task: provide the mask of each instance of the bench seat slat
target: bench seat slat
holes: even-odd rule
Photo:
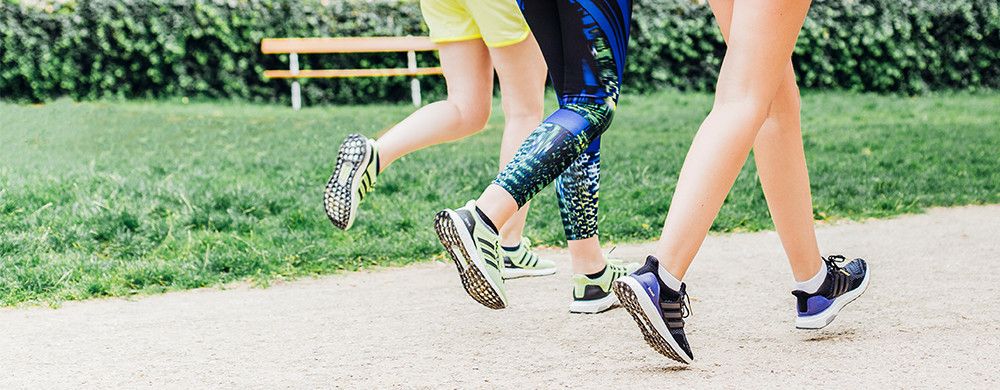
[[[434,67],[432,68],[417,68],[413,70],[407,68],[385,69],[347,69],[325,70],[300,70],[298,74],[294,76],[289,70],[266,70],[263,75],[267,78],[285,79],[298,78],[338,78],[361,77],[380,77],[403,76],[435,75],[443,73],[441,67]]]
[[[427,37],[344,37],[342,38],[266,38],[261,41],[261,50],[263,54],[282,54],[289,53],[312,54],[337,53],[366,53],[389,52],[426,51],[436,50],[436,45]]]

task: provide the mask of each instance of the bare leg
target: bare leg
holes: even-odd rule
[[[543,107],[540,105],[539,110],[538,119],[526,128],[514,128],[510,119],[506,120],[504,133],[500,153],[499,168],[502,169],[512,158],[517,149],[531,131],[541,120]],[[501,245],[509,247],[518,245],[520,241],[526,222],[527,213],[530,204],[526,204],[523,208],[516,213],[511,219],[500,228],[501,241]],[[505,118],[510,118],[510,114],[505,114]]]
[[[489,49],[499,78],[502,98],[502,105],[505,116],[505,128],[501,148],[499,165],[501,169],[512,159],[518,148],[525,139],[541,122],[544,108],[544,91],[547,69],[539,47],[533,36],[529,36],[526,40],[510,46]],[[522,236],[528,211],[529,204],[525,204],[517,213],[503,223],[499,223],[501,236],[501,246],[517,246]]]
[[[513,197],[505,190],[501,187],[495,184],[490,184],[476,202],[477,206],[496,224],[505,224],[518,210],[517,204]]]
[[[807,166],[802,142],[799,111],[800,105],[794,72],[789,61],[782,88],[772,102],[771,110],[755,141],[754,154],[758,172],[771,215],[789,261],[795,280],[804,282],[818,273],[822,265],[814,227],[812,203]]]
[[[713,109],[701,126],[686,157],[655,254],[662,262],[664,268],[678,279],[682,279],[699,248],[752,147],[757,134],[767,117],[771,105],[786,74],[780,71],[788,62],[798,34],[809,7],[809,1],[785,0],[742,2],[734,4],[730,40],[720,73]]]
[[[600,246],[599,238],[596,236],[585,239],[568,241],[568,247],[572,261],[572,269],[574,273],[583,274],[590,274],[600,272],[607,264],[604,254]]]
[[[488,49],[480,39],[440,44],[439,53],[447,85],[448,99],[423,106],[392,128],[377,141],[381,170],[385,170],[392,162],[405,155],[429,146],[457,140],[473,134],[483,129],[490,115],[493,89],[493,69]]]
[[[822,266],[813,224],[812,203],[806,161],[801,138],[800,101],[793,68],[790,60],[785,67],[784,79],[774,99],[771,103],[767,118],[756,137],[754,145],[754,155],[759,175],[772,217],[791,266],[794,278],[798,281],[807,280],[816,274]],[[733,0],[718,0],[710,3],[725,39],[729,39],[733,7]]]
[[[546,68],[535,40],[531,37],[520,43],[499,49],[488,49],[480,39],[438,45],[448,89],[448,99],[430,104],[419,109],[387,132],[377,141],[382,171],[400,157],[426,147],[460,139],[473,134],[483,129],[490,115],[493,86],[493,65],[491,57],[499,57],[498,62],[515,63],[506,67],[507,83],[501,77],[501,85],[504,97],[505,129],[501,150],[501,167],[510,160],[520,144],[541,120],[544,107],[544,87]],[[517,245],[522,235],[527,212],[527,207],[507,224],[502,225],[502,244],[507,245]]]
[[[523,42],[509,46],[490,49],[490,55],[493,59],[500,81],[500,91],[504,115],[504,125],[503,142],[500,147],[500,170],[514,157],[521,144],[542,120],[542,115],[545,108],[545,75],[547,71],[542,55],[534,36],[529,36]],[[513,246],[521,242],[521,236],[524,232],[524,225],[528,215],[528,203],[500,227],[500,245]]]

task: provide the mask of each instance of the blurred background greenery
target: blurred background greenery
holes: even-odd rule
[[[191,97],[286,102],[288,81],[269,81],[260,76],[265,68],[286,69],[287,57],[261,55],[258,42],[264,37],[317,37],[426,35],[417,1],[385,0],[214,0],[1,0],[0,15],[0,97],[5,100],[42,101],[66,95],[75,99]],[[1000,3],[994,0],[903,0],[893,1],[815,0],[797,45],[795,60],[801,86],[807,89],[834,89],[912,94],[945,89],[994,89],[1000,86]],[[679,0],[636,0],[625,92],[651,92],[665,87],[710,92],[725,48],[705,1]],[[409,95],[405,78],[369,78],[342,80],[306,80],[302,87],[307,103],[357,103],[403,99]],[[358,67],[405,67],[405,54],[373,55],[316,55],[300,57],[304,68]],[[432,96],[443,92],[443,80],[433,76],[424,82]],[[423,54],[422,62],[434,61],[433,54]]]

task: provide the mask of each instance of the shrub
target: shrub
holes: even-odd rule
[[[76,99],[189,97],[202,98],[232,98],[259,101],[287,101],[287,82],[262,78],[262,70],[287,68],[287,56],[262,56],[258,42],[265,37],[362,36],[426,35],[416,0],[301,0],[139,0],[124,2],[109,0],[3,0],[0,4],[0,99],[38,102],[66,95]],[[1000,5],[991,0],[962,0],[947,2],[924,0],[877,1],[833,0],[815,1],[796,48],[794,61],[803,87],[898,93],[915,93],[946,89],[996,89],[1000,84],[997,62],[1000,51]],[[703,91],[712,89],[725,47],[707,5],[701,0],[636,0],[626,83],[629,91],[648,91],[665,87]],[[408,92],[405,78],[304,81],[303,92],[306,101],[346,103],[404,99]],[[300,55],[302,68],[361,67],[404,67],[404,55]],[[425,81],[434,94],[443,91],[442,79],[432,76]],[[424,54],[420,61],[434,61],[431,54]]]

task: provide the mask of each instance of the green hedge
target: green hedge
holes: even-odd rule
[[[996,89],[1000,86],[1000,5],[994,0],[955,0],[946,2],[930,0],[859,1],[855,0],[815,0],[798,41],[793,60],[802,86],[807,88],[840,89],[877,92],[915,93],[946,89]],[[642,90],[665,86],[696,90],[712,90],[726,48],[707,5],[680,0],[638,0],[633,20],[634,35],[630,48],[628,87],[636,87]]]
[[[264,56],[259,53],[259,40],[266,37],[426,35],[416,0],[302,0],[137,0],[126,2],[107,0],[1,0],[0,5],[0,99],[38,102],[62,96],[84,99],[115,97],[132,98],[188,97],[197,98],[233,98],[260,101],[288,101],[288,81],[263,79],[262,70],[287,68],[286,56]],[[1000,87],[1000,5],[994,0],[961,0],[946,2],[927,0],[878,1],[815,1],[795,52],[795,62],[803,87],[883,92],[912,93],[945,89],[994,89]],[[704,1],[680,0],[637,0],[626,83],[628,91],[647,91],[668,86],[688,90],[711,90],[725,47]],[[307,102],[343,103],[406,99],[408,91],[405,78],[382,79],[308,80],[302,87]],[[405,66],[405,55],[322,55],[300,56],[303,68]],[[443,92],[442,80],[431,76],[424,81],[434,94]],[[435,61],[429,53],[421,61]]]
[[[3,0],[0,12],[0,95],[5,99],[41,101],[64,95],[79,99],[116,97],[133,98],[178,97],[231,98],[272,101],[288,99],[288,81],[263,79],[264,69],[287,69],[287,56],[261,55],[258,42],[264,37],[425,35],[417,2],[384,0],[368,2],[347,0],[331,1],[244,0],[218,1],[196,0],[83,0],[72,2],[49,12]],[[309,80],[302,86],[305,101],[356,102],[396,99],[409,94],[408,82],[402,78],[384,79],[369,78],[343,81]],[[406,54],[391,55],[323,55],[299,56],[302,68],[359,67],[375,66],[406,67]],[[420,60],[435,61],[428,53]]]

